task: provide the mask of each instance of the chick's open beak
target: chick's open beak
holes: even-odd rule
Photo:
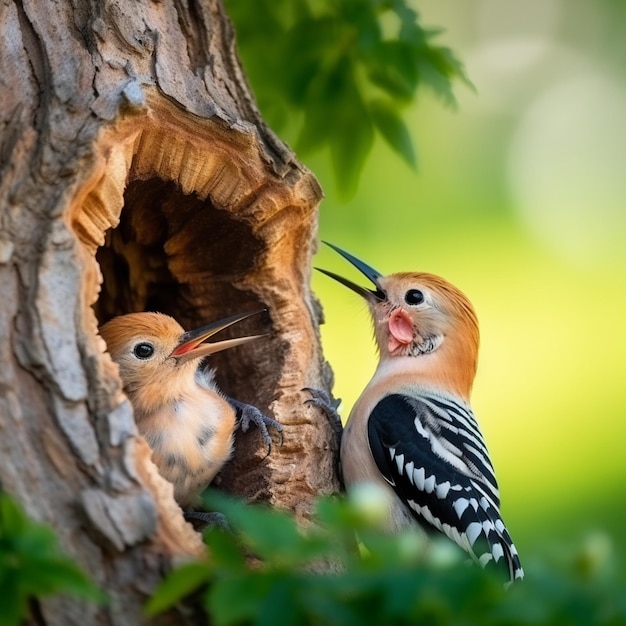
[[[185,332],[180,336],[178,344],[169,356],[176,358],[179,363],[202,357],[236,346],[255,340],[266,335],[255,335],[223,340],[218,342],[210,343],[203,343],[207,339],[214,335],[223,329],[247,318],[265,311],[265,309],[255,311],[236,315],[222,319],[197,329]]]
[[[329,271],[316,267],[317,270],[339,282],[363,297],[369,301],[382,301],[386,299],[386,295],[380,286],[378,280],[382,275],[370,266],[349,253],[334,245],[324,241],[324,243],[336,251],[347,260],[372,282],[375,286],[376,290],[369,289],[361,286],[341,276]]]

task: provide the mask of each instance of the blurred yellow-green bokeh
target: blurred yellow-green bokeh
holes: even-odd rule
[[[626,3],[618,0],[532,0],[520,3],[497,0],[442,0],[415,3],[426,25],[443,25],[447,31],[439,38],[462,59],[476,92],[459,83],[456,90],[460,106],[454,112],[424,93],[408,119],[418,150],[418,172],[412,172],[380,141],[366,166],[356,196],[345,205],[335,200],[333,179],[323,155],[307,161],[329,193],[321,207],[320,237],[349,250],[382,272],[422,270],[441,274],[464,290],[475,304],[481,324],[482,347],[472,401],[496,466],[502,493],[503,512],[521,552],[557,538],[577,537],[596,529],[610,531],[622,551],[626,543],[621,520],[624,513],[626,410],[626,39]],[[326,322],[322,329],[325,354],[335,372],[335,394],[343,399],[343,419],[374,370],[376,356],[366,307],[357,295],[316,272],[312,286],[325,307]],[[328,247],[319,251],[315,264],[359,281],[364,279]]]

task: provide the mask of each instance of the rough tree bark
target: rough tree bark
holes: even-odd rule
[[[313,497],[337,489],[331,429],[317,409],[303,404],[302,386],[328,388],[330,376],[321,353],[318,330],[321,314],[309,287],[311,257],[314,250],[320,189],[315,179],[261,121],[235,53],[233,31],[219,0],[58,0],[6,0],[0,4],[0,359],[0,487],[16,497],[32,517],[54,525],[64,549],[111,595],[112,603],[104,608],[58,598],[41,603],[38,624],[141,624],[141,606],[174,560],[203,552],[200,537],[184,522],[169,485],[157,473],[145,443],[137,436],[130,407],[97,328],[112,316],[131,311],[162,310],[191,328],[227,315],[264,306],[269,313],[236,331],[267,332],[268,338],[216,356],[219,383],[234,397],[258,405],[285,425],[284,443],[268,456],[256,432],[237,438],[236,457],[220,477],[223,489],[290,509],[305,518]],[[168,614],[159,623],[183,623],[181,615]]]

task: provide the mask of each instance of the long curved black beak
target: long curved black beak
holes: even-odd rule
[[[332,248],[353,265],[375,285],[376,290],[369,289],[361,286],[341,276],[329,271],[316,267],[317,270],[339,282],[371,302],[372,298],[378,301],[382,301],[386,299],[386,294],[380,286],[378,279],[383,276],[376,270],[351,254],[328,242],[324,241],[322,242]]]

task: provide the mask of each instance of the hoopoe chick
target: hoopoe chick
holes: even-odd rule
[[[374,289],[367,289],[331,272],[320,270],[365,298],[373,318],[376,341],[380,357],[375,373],[351,411],[342,436],[340,457],[345,486],[366,482],[377,483],[389,491],[392,503],[388,530],[395,532],[415,522],[428,531],[439,531],[461,546],[480,565],[496,564],[511,582],[524,577],[517,551],[501,517],[498,485],[484,440],[470,405],[470,394],[477,367],[479,332],[477,318],[471,303],[461,291],[442,278],[428,273],[400,273],[384,276],[347,252],[328,244],[373,282]]]
[[[181,506],[191,505],[232,455],[233,437],[237,424],[238,411],[249,408],[258,415],[246,415],[245,431],[250,420],[255,421],[263,430],[264,439],[269,440],[266,424],[271,424],[281,431],[282,426],[251,407],[232,401],[221,393],[214,381],[212,369],[198,369],[199,359],[216,352],[252,341],[263,335],[246,336],[213,343],[205,343],[206,339],[223,329],[254,314],[248,313],[227,318],[196,330],[186,332],[173,318],[163,314],[145,312],[118,316],[105,324],[99,329],[113,360],[118,364],[125,391],[133,407],[138,430],[152,449],[152,458],[162,476],[174,485],[174,497]]]

